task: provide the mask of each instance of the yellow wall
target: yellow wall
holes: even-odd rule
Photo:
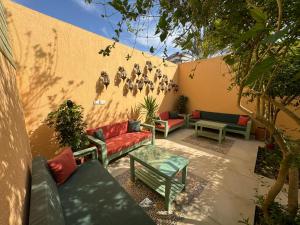
[[[153,65],[158,67],[172,79],[177,79],[176,71],[178,66],[169,62],[167,67],[163,66],[161,58],[151,56],[138,51],[133,51],[132,57],[128,62],[125,58],[127,54],[132,52],[132,48],[118,43],[110,57],[103,57],[97,52],[109,44],[110,40],[34,11],[17,4],[7,1],[5,5],[9,14],[8,23],[15,55],[18,67],[17,72],[17,81],[25,115],[26,127],[30,137],[30,142],[33,155],[40,153],[50,158],[58,148],[53,139],[53,133],[43,122],[49,112],[55,109],[65,99],[71,99],[84,107],[86,120],[89,126],[97,126],[130,118],[131,109],[140,103],[145,95],[145,88],[134,96],[130,93],[123,97],[123,82],[118,86],[114,85],[114,78],[119,66],[124,66],[130,77],[134,63],[138,63],[143,68],[147,60],[151,61]],[[161,111],[173,108],[175,92],[157,95],[156,90],[149,94],[156,97]],[[101,92],[96,88],[101,71],[106,71],[110,76],[111,84]],[[103,106],[94,106],[93,101],[97,99],[107,100],[107,104]],[[153,80],[155,69],[148,75]],[[156,82],[156,89],[159,83]]]
[[[179,65],[179,75],[180,93],[188,97],[189,98],[188,107],[189,112],[196,109],[207,111],[240,114],[242,112],[237,105],[237,89],[233,88],[230,92],[228,89],[231,83],[231,75],[228,67],[222,59],[222,57],[216,57],[216,58],[201,60],[194,62],[184,63]],[[299,126],[284,114],[281,111],[278,116],[277,126],[286,131],[287,135],[289,135],[293,138],[300,138],[299,133]],[[252,110],[254,105],[244,101],[242,104]],[[194,77],[192,80],[188,75],[194,72]],[[298,112],[300,116],[299,109]]]
[[[28,207],[24,207],[28,204],[27,198],[28,196],[29,181],[31,162],[31,156],[30,152],[29,141],[25,127],[24,117],[19,99],[16,82],[16,73],[12,66],[8,62],[0,52],[0,213],[0,225],[18,225],[27,223],[27,211]]]

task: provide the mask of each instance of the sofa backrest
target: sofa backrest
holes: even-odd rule
[[[200,119],[206,120],[210,120],[215,121],[227,123],[237,124],[238,120],[240,115],[234,114],[230,114],[214,112],[200,111]]]
[[[47,162],[43,157],[35,157],[32,162],[32,180],[31,189],[30,206],[29,225],[64,225],[65,223],[61,204],[58,192],[57,186],[50,172],[48,167]]]
[[[108,139],[128,132],[128,121],[123,121],[125,122],[122,122],[111,124],[105,126],[94,128],[87,129],[87,131],[86,131],[88,135],[93,135],[93,133],[98,129],[100,128],[104,131],[103,132],[105,139]]]

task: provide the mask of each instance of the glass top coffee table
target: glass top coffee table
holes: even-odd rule
[[[185,189],[186,180],[187,174],[187,167],[189,163],[189,160],[181,156],[176,155],[169,152],[162,148],[151,145],[140,147],[140,148],[129,153],[130,159],[131,180],[134,182],[136,177],[143,182],[148,186],[161,195],[165,198],[165,208],[169,211],[172,202],[181,191]],[[141,167],[135,168],[135,161],[142,165]],[[176,175],[181,172],[181,180],[176,179]]]

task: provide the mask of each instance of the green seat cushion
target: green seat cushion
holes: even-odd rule
[[[92,160],[81,165],[73,175],[62,185],[58,189],[60,196],[67,225],[121,225],[126,224],[135,225],[153,225],[155,224],[149,216],[144,211],[129,195],[97,160]]]
[[[247,126],[246,128],[246,126],[242,126],[237,124],[233,124],[229,123],[231,124],[227,124],[226,128],[229,129],[231,129],[241,131],[246,131]]]
[[[30,208],[29,225],[63,225],[65,224],[63,212],[57,186],[48,168],[47,161],[42,157],[35,157],[32,162],[32,174],[31,187]]]
[[[240,116],[236,114],[232,114],[220,113],[214,112],[200,111],[200,118],[203,120],[208,120],[220,122],[233,124],[237,124],[239,117]]]
[[[96,130],[93,135],[94,137],[104,142],[105,142],[105,138],[103,132],[104,131],[100,128]]]

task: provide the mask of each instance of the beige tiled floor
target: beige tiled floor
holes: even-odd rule
[[[204,191],[195,199],[193,204],[189,205],[184,220],[181,224],[185,225],[189,224],[230,225],[238,224],[238,221],[243,218],[249,218],[252,223],[254,212],[254,197],[258,188],[259,178],[253,173],[255,165],[257,151],[257,147],[262,143],[253,140],[247,141],[241,138],[226,137],[235,139],[235,141],[231,149],[226,155],[206,149],[199,148],[181,141],[185,137],[192,134],[193,129],[182,129],[177,131],[172,132],[167,139],[157,139],[155,144],[167,148],[175,153],[180,154],[190,159],[189,172],[194,174],[208,181]],[[114,177],[129,169],[129,165],[128,158],[126,157],[118,160],[113,167],[108,168]]]

